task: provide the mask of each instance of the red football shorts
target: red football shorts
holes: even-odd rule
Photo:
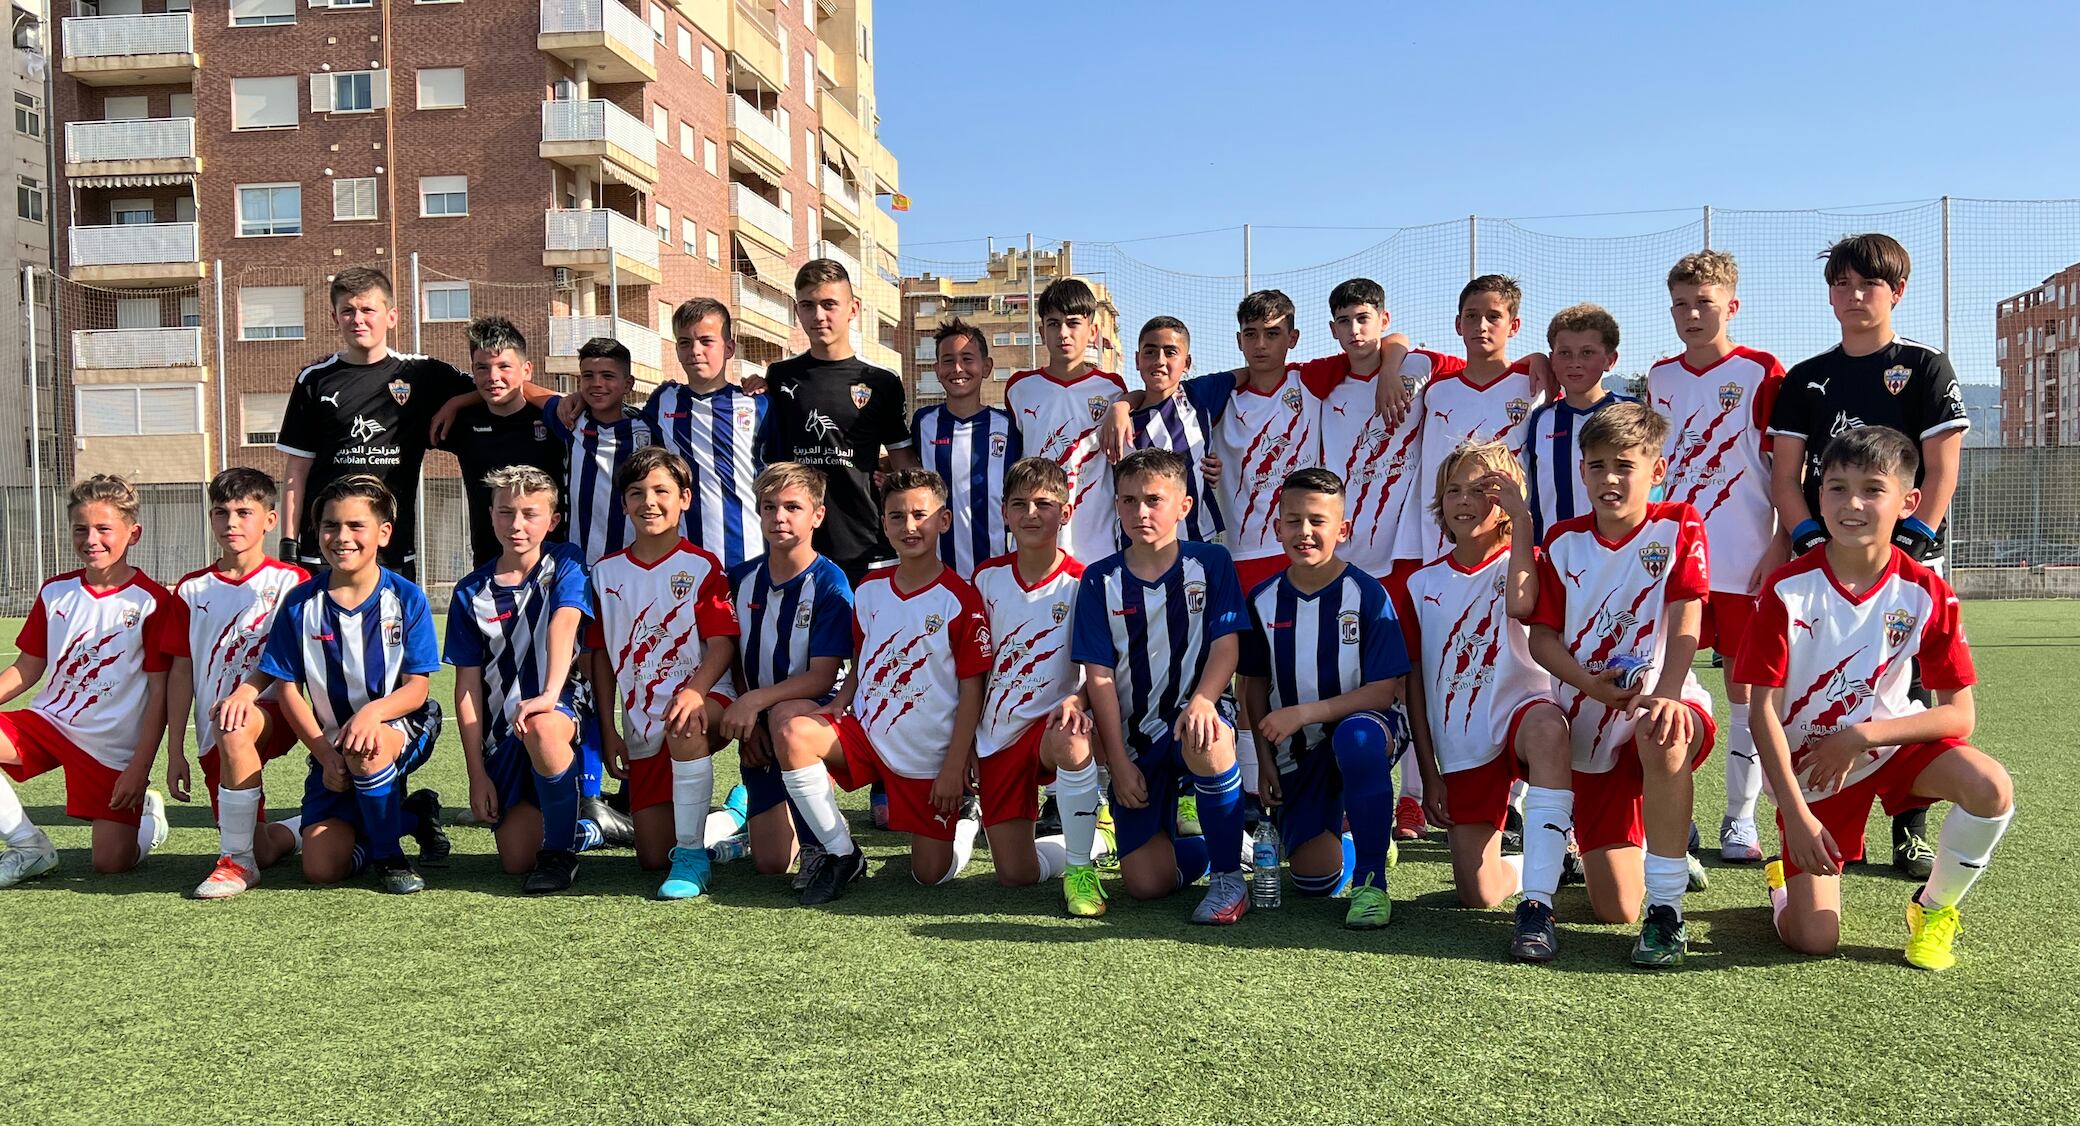
[[[1035,821],[1039,814],[1038,789],[1054,780],[1055,772],[1041,764],[1039,752],[1047,730],[1048,719],[1032,720],[1012,744],[979,761],[979,781],[982,824],[985,828],[1013,820]]]
[[[1913,793],[1914,784],[1923,771],[1940,756],[1954,748],[1967,745],[1964,739],[1948,739],[1901,746],[1877,771],[1834,794],[1808,804],[1811,811],[1833,839],[1845,864],[1865,857],[1865,834],[1873,801],[1882,801],[1889,815],[1929,803],[1929,799]],[[1786,879],[1801,872],[1786,851],[1782,857]],[[1783,840],[1784,825],[1781,812],[1777,816],[1778,839]]]
[[[835,723],[844,762],[829,769],[833,781],[841,790],[854,791],[880,780],[889,799],[889,829],[937,840],[953,841],[957,814],[941,814],[930,802],[932,780],[912,778],[892,772],[878,755],[865,730],[856,717],[846,714],[830,720]]]
[[[1550,700],[1538,699],[1525,702],[1511,716],[1504,745],[1491,761],[1477,767],[1445,774],[1447,814],[1455,825],[1488,825],[1499,831],[1505,826],[1509,809],[1510,792],[1514,782],[1524,776],[1516,743],[1518,729],[1526,715],[1537,706],[1552,706]]]
[[[0,712],[0,732],[14,747],[21,762],[0,766],[14,780],[22,783],[53,770],[63,770],[66,795],[66,815],[89,821],[110,821],[135,826],[141,822],[142,806],[125,810],[112,809],[109,802],[120,772],[98,760],[76,745],[43,715],[29,709]]]
[[[1749,595],[1714,591],[1705,599],[1700,648],[1710,646],[1716,650],[1730,671],[1737,656],[1740,640],[1748,632],[1757,609],[1757,598]]]
[[[279,703],[274,700],[260,700],[256,706],[268,716],[268,729],[259,751],[262,764],[281,758],[298,745],[298,740],[284,718]],[[219,794],[221,774],[221,760],[217,747],[211,746],[198,756],[214,818],[219,812]],[[259,815],[264,822],[266,815],[264,803]]]
[[[1575,834],[1580,850],[1584,853],[1610,847],[1643,847],[1645,842],[1642,812],[1643,772],[1636,752],[1628,747],[1609,772],[1600,773],[1573,772]],[[1693,773],[1708,759],[1716,739],[1716,723],[1709,712],[1689,702],[1699,746],[1689,765]]]

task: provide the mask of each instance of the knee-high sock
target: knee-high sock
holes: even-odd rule
[[[260,788],[256,786],[244,789],[221,788],[219,792],[218,822],[221,854],[249,868],[258,866],[254,855],[256,827],[263,798]]]
[[[1218,775],[1192,777],[1198,797],[1199,819],[1203,834],[1208,843],[1208,865],[1213,874],[1235,873],[1241,870],[1244,848],[1241,773],[1238,766],[1232,766]]]
[[[605,775],[600,748],[600,738],[597,717],[589,714],[580,730],[580,740],[578,749],[579,783],[581,797],[597,798],[601,795],[602,781]]]
[[[1381,889],[1387,886],[1386,856],[1392,833],[1395,796],[1390,758],[1392,743],[1387,727],[1377,713],[1357,713],[1338,723],[1330,741],[1344,785],[1344,804],[1353,843],[1353,864],[1349,878],[1354,888],[1370,881]],[[1416,774],[1413,764],[1407,770]]]
[[[1063,833],[1036,838],[1035,849],[1040,863],[1040,881],[1045,882],[1059,878],[1067,867],[1067,852]]]
[[[1402,797],[1413,799],[1420,803],[1424,796],[1424,788],[1421,773],[1413,753],[1401,755],[1400,762],[1400,791]]]
[[[302,817],[298,815],[287,818],[273,824],[288,831],[291,841],[291,854],[298,853],[302,851],[302,841],[301,837]]]
[[[1066,864],[1086,867],[1092,861],[1092,845],[1096,835],[1096,816],[1099,805],[1098,772],[1094,762],[1078,770],[1062,769],[1057,771],[1057,803],[1063,827],[1062,835],[1066,852]]]
[[[1763,774],[1749,724],[1749,704],[1731,704],[1727,738],[1725,773],[1727,797],[1726,817],[1735,821],[1751,821],[1756,817],[1758,801],[1762,786]]]
[[[366,854],[371,862],[400,859],[404,856],[399,840],[405,830],[402,804],[405,779],[394,763],[372,774],[352,778],[361,819],[367,831]]]
[[[1524,815],[1524,855],[1523,896],[1550,906],[1558,886],[1564,864],[1568,833],[1573,824],[1572,816],[1574,799],[1573,791],[1531,786],[1527,791]]]
[[[582,765],[574,762],[556,775],[545,774],[538,768],[534,768],[536,798],[543,820],[543,849],[559,851],[577,851],[578,814]]]
[[[734,809],[723,807],[707,815],[704,824],[704,842],[712,845],[736,835],[743,830],[746,822]]]
[[[1523,779],[1512,780],[1508,801],[1511,808],[1521,817],[1524,813],[1529,788],[1527,782]]]
[[[1250,731],[1238,731],[1235,736],[1235,752],[1244,792],[1254,795],[1259,792],[1259,771],[1258,752],[1254,733]]]
[[[1664,857],[1649,853],[1644,858],[1644,871],[1646,900],[1649,906],[1670,906],[1681,912],[1683,899],[1688,887],[1688,856]]]
[[[1948,813],[1941,826],[1936,859],[1931,875],[1921,894],[1921,901],[1929,907],[1955,906],[1983,873],[1996,845],[2014,817],[2012,804],[2009,811],[1996,818],[1982,818],[1955,807]]]
[[[671,760],[671,787],[676,843],[679,847],[697,849],[704,847],[706,822],[713,791],[713,758],[703,758],[690,761]]]
[[[827,769],[819,763],[808,767],[783,772],[782,779],[791,801],[816,840],[826,851],[835,856],[848,855],[857,849],[838,805]]]
[[[953,881],[967,865],[972,857],[976,838],[980,829],[980,820],[964,818],[955,823],[951,860],[946,871],[935,885],[944,885]]]
[[[150,854],[165,822],[163,810],[156,817],[148,810],[142,810],[136,837],[139,861]]]
[[[27,848],[40,846],[44,839],[42,832],[29,819],[9,779],[0,774],[0,836],[9,846]]]
[[[1208,850],[1205,836],[1186,836],[1172,839],[1179,888],[1190,886],[1208,873]]]
[[[1512,874],[1513,882],[1509,891],[1505,893],[1505,897],[1517,894],[1522,891],[1524,878],[1524,856],[1520,854],[1509,854],[1501,858],[1504,865]]]

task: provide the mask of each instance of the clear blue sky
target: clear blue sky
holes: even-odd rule
[[[2080,28],[2074,4],[1851,3],[1682,4],[1176,3],[1064,0],[1043,4],[946,4],[905,1],[878,4],[877,71],[884,140],[898,156],[914,209],[901,219],[904,251],[933,258],[933,244],[1034,231],[1044,237],[1115,240],[1245,223],[1391,227],[1479,214],[1509,216],[1715,206],[1799,209],[1956,195],[2013,198],[2080,196],[2080,132],[2069,77]],[[1320,239],[1259,242],[1268,266],[1322,260]],[[1185,270],[1232,257],[1226,244],[1150,251],[1152,258]]]

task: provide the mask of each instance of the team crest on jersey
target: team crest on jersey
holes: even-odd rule
[[[675,598],[684,599],[691,591],[694,584],[694,576],[690,573],[682,570],[674,573],[669,580],[670,589]]]
[[[1059,624],[1065,621],[1070,613],[1070,605],[1066,602],[1055,602],[1051,608],[1051,616],[1054,623]]]
[[[1295,413],[1300,412],[1302,405],[1302,397],[1299,389],[1289,387],[1281,396],[1282,403],[1291,411]]]
[[[1499,595],[1503,594],[1506,586],[1506,570],[1498,569],[1493,581],[1493,588],[1494,594]]]
[[[735,423],[738,430],[746,434],[752,433],[756,426],[756,407],[747,405],[738,407],[735,413]]]
[[[1400,377],[1404,389],[1408,394],[1413,394],[1417,388],[1418,378],[1414,374],[1404,373]]]
[[[1106,396],[1094,395],[1087,398],[1087,405],[1092,421],[1096,422],[1102,418],[1108,406],[1110,401]]]
[[[990,449],[992,458],[1001,459],[1007,454],[1008,442],[1007,434],[992,434],[990,438]]]
[[[1730,411],[1739,405],[1744,395],[1744,388],[1738,382],[1729,382],[1719,387],[1718,398],[1723,410]]]
[[[281,591],[270,589],[260,592],[260,602],[264,608],[272,609],[279,600]]]
[[[938,614],[928,614],[924,620],[925,632],[929,635],[936,635],[944,627],[944,618]]]
[[[1338,615],[1339,638],[1342,645],[1357,645],[1361,637],[1359,614],[1354,610],[1345,610]]]
[[[389,382],[386,389],[399,406],[405,405],[411,396],[412,388],[408,382],[400,378]]]
[[[1911,375],[1910,369],[1904,365],[1895,365],[1885,370],[1883,374],[1883,382],[1888,392],[1896,396],[1903,391]]]
[[[533,437],[536,442],[540,442],[547,441],[549,436],[545,421],[536,421],[533,425]]]
[[[135,627],[141,619],[141,613],[134,607],[125,608],[121,621],[121,628],[127,630]]]
[[[392,647],[400,646],[403,641],[403,624],[400,618],[386,618],[382,623],[383,631],[386,645]]]
[[[808,630],[812,624],[812,606],[803,604],[798,611],[795,624],[796,630]]]
[[[1898,647],[1904,643],[1909,632],[1917,622],[1916,616],[1903,609],[1889,612],[1884,618],[1887,642],[1890,647]]]
[[[1638,554],[1643,566],[1651,578],[1658,580],[1664,572],[1670,557],[1670,548],[1655,540],[1640,549]]]
[[[871,389],[865,382],[856,382],[849,385],[851,399],[856,409],[864,409],[871,397]]]
[[[1184,584],[1183,589],[1185,595],[1188,612],[1195,615],[1202,614],[1204,610],[1206,590],[1204,582],[1192,581]]]
[[[1522,423],[1528,415],[1530,407],[1528,400],[1521,398],[1515,398],[1508,401],[1505,408],[1510,425],[1517,425]]]

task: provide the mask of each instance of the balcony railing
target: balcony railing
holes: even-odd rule
[[[824,240],[818,240],[813,247],[812,257],[829,258],[843,265],[856,286],[864,286],[865,280],[862,266],[858,258],[835,244]]]
[[[69,241],[69,262],[75,267],[199,262],[198,227],[192,223],[130,224],[71,227]]]
[[[651,66],[655,65],[655,39],[646,21],[617,0],[540,0],[540,33],[544,35],[599,32]]]
[[[660,369],[662,358],[661,338],[656,331],[644,326],[606,316],[551,316],[549,323],[549,354],[553,357],[575,357],[584,342],[597,337],[610,337],[617,340],[629,349],[634,366]]]
[[[589,209],[553,209],[546,212],[546,249],[553,252],[608,252],[634,259],[652,267],[659,265],[659,242],[651,228],[611,209],[593,208]]]
[[[190,159],[196,155],[194,119],[189,117],[138,120],[70,122],[66,126],[66,160],[73,163],[139,160]]]
[[[78,330],[73,332],[73,358],[75,369],[142,369],[201,366],[203,353],[202,330],[198,326],[98,330]]]
[[[792,324],[793,314],[787,302],[773,295],[762,286],[740,274],[732,274],[733,296],[740,312],[754,313],[782,325]]]
[[[158,54],[185,54],[194,52],[192,14],[186,12],[89,17],[68,17],[63,20],[64,57],[69,59]]]
[[[823,193],[828,197],[833,198],[847,210],[857,215],[859,211],[859,198],[857,192],[841,173],[825,164],[821,169]]]
[[[657,140],[654,132],[639,119],[607,101],[596,99],[581,101],[549,101],[542,105],[543,142],[605,142],[616,146],[648,165],[655,166],[657,159]]]
[[[743,133],[753,142],[775,157],[783,169],[791,166],[791,142],[787,129],[746,100],[733,95],[730,99],[729,118],[731,127]]]
[[[753,192],[741,183],[732,183],[731,188],[731,214],[740,217],[754,227],[777,240],[784,246],[792,248],[792,220],[788,212]]]

